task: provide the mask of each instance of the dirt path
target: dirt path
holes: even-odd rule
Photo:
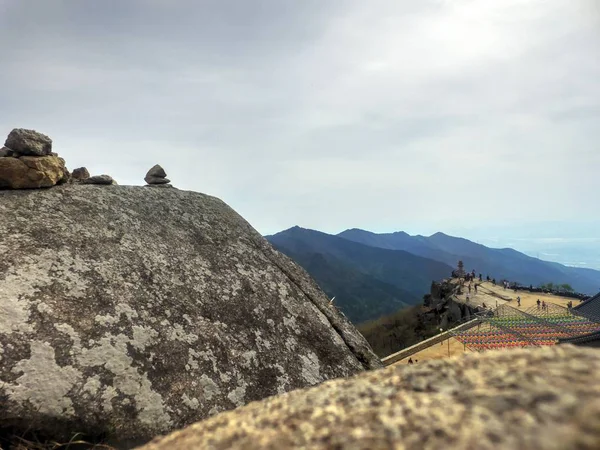
[[[578,304],[578,300],[552,295],[553,294],[533,293],[522,291],[516,292],[498,285],[494,285],[490,282],[477,282],[478,288],[476,294],[473,286],[468,304],[475,305],[485,306],[493,309],[507,303],[511,306],[524,311],[531,307],[536,306],[537,299],[560,306],[567,307],[568,302],[573,301],[574,305]],[[429,360],[443,359],[469,352],[461,342],[452,337],[452,338],[442,341],[411,355],[412,360],[422,362]],[[458,301],[467,303],[466,296],[469,289],[465,286],[461,295],[457,297]],[[393,364],[408,364],[409,356]],[[517,297],[521,297],[521,307],[517,306]]]
[[[393,364],[394,365],[403,364],[407,364],[410,357],[414,363],[416,361],[422,362],[430,360],[443,359],[453,356],[457,356],[470,351],[459,341],[453,337],[450,338],[439,343],[434,344],[429,347],[411,355]]]
[[[578,304],[578,300],[549,294],[537,293],[532,293],[525,291],[516,291],[509,289],[504,289],[502,286],[494,285],[490,282],[477,282],[478,288],[476,294],[474,287],[471,290],[469,303],[482,306],[484,304],[492,309],[503,304],[508,303],[515,308],[519,308],[517,304],[517,297],[521,298],[521,309],[524,310],[530,307],[535,306],[538,298],[542,301],[548,302],[565,307],[572,300],[574,305]],[[461,295],[457,297],[459,301],[467,303],[466,294],[469,292],[466,284]]]

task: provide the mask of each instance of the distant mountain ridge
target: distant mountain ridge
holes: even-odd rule
[[[575,290],[591,295],[596,294],[600,288],[600,271],[565,266],[557,263],[545,261],[526,255],[510,248],[498,249],[490,248],[463,238],[455,237],[439,232],[428,237],[420,236],[411,236],[402,232],[383,234],[378,234],[358,229],[349,229],[337,235],[349,240],[388,249],[403,250],[454,266],[458,260],[463,260],[466,270],[475,269],[477,273],[482,273],[484,277],[489,274],[493,278],[501,279],[505,278],[526,285],[532,284],[537,285],[550,282],[571,284]]]
[[[293,259],[307,270],[325,292],[332,296],[337,296],[335,302],[353,322],[358,323],[394,312],[405,306],[421,303],[423,295],[429,290],[431,282],[450,275],[452,268],[447,264],[418,256],[406,251],[385,249],[359,243],[337,236],[298,227],[294,227],[271,236],[265,236],[275,248]]]
[[[462,238],[455,237],[439,232],[429,236],[412,236],[404,232],[378,234],[359,229],[350,229],[336,235],[332,235],[296,226],[266,238],[279,250],[293,259],[307,270],[328,295],[337,297],[335,302],[353,322],[358,323],[392,313],[403,307],[421,303],[423,295],[429,292],[431,282],[450,276],[452,270],[460,259],[464,262],[465,268],[499,280],[504,279],[534,286],[550,282],[571,284],[575,290],[591,295],[597,293],[600,286],[600,271],[565,266],[531,257],[510,248],[493,249]]]

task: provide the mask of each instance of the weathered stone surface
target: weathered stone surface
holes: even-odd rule
[[[81,180],[83,184],[108,185],[112,185],[116,184],[115,180],[113,178],[108,175],[103,174],[103,175],[92,176]]]
[[[13,156],[14,152],[9,148],[5,147],[1,147],[3,148],[0,148],[0,157],[9,157]]]
[[[170,180],[166,178],[162,178],[153,176],[146,176],[144,180],[150,185],[157,184],[166,184],[170,183]]]
[[[340,449],[479,449],[483,450],[576,449],[600,449],[600,385],[597,380],[600,363],[600,352],[567,346],[559,346],[545,349],[492,352],[410,366],[396,366],[344,380],[329,381],[317,387],[297,391],[254,403],[196,424],[146,445],[143,450],[192,449],[279,449],[283,448]]]
[[[145,187],[162,188],[170,188],[174,187],[170,184],[148,184],[143,186]]]
[[[159,165],[158,164],[154,166],[147,172],[146,176],[149,177],[154,177],[165,178],[167,175],[163,168]]]
[[[166,178],[166,173],[163,168],[159,165],[155,165],[149,170],[144,179],[149,185],[155,185],[166,184],[170,183],[170,180]]]
[[[55,436],[61,432],[107,433],[113,441],[141,442],[212,415],[268,396],[382,366],[364,339],[348,321],[327,304],[329,300],[302,269],[274,249],[247,222],[216,197],[174,189],[68,184],[48,190],[0,192],[0,427],[10,424],[23,428],[39,429]]]
[[[74,169],[71,175],[72,179],[76,181],[81,181],[90,178],[90,174],[87,168],[85,167],[82,167]]]
[[[55,185],[64,180],[68,173],[65,167],[64,159],[53,156],[36,157],[28,156],[24,156],[19,158],[0,158],[0,188],[21,189],[26,189],[50,187]]]
[[[34,130],[22,129],[13,129],[9,134],[5,142],[5,146],[11,149],[18,154],[22,155],[45,156],[50,154],[52,150],[52,140],[47,136]]]

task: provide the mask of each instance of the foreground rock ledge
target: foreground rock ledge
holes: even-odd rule
[[[105,437],[120,447],[138,446],[156,436],[259,399],[382,366],[358,331],[328,303],[328,298],[299,266],[276,251],[240,216],[219,199],[199,193],[170,189],[72,184],[45,190],[0,191],[0,426],[35,431],[54,439],[67,440],[76,432]]]
[[[195,449],[280,449],[284,448],[339,449],[491,449],[518,450],[543,449],[600,449],[600,384],[597,377],[600,372],[600,351],[567,346],[541,349],[494,352],[474,354],[451,360],[436,361],[414,366],[398,366],[359,375],[350,379],[329,381],[317,387],[297,391],[251,404],[201,422],[144,446],[142,450]]]

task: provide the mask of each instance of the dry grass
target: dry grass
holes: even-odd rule
[[[102,443],[94,443],[80,438],[81,434],[77,433],[67,442],[60,442],[50,439],[41,439],[37,437],[35,433],[29,431],[21,435],[0,433],[0,450],[118,450],[113,447]]]

